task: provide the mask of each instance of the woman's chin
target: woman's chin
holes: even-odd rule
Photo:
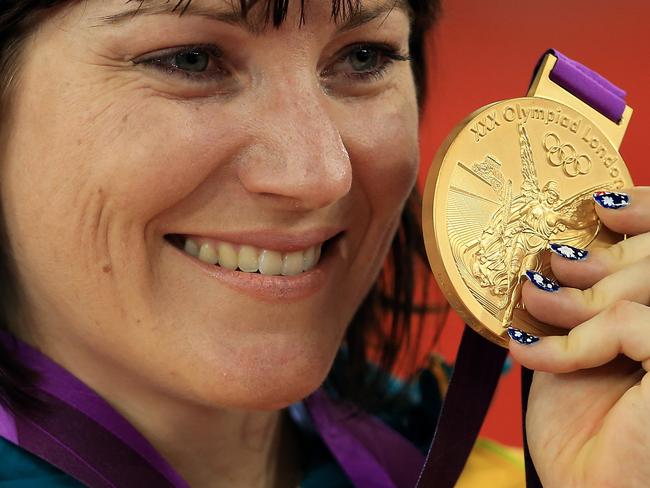
[[[226,396],[226,401],[223,400],[223,391],[217,392],[208,399],[212,405],[238,410],[275,410],[282,409],[307,397],[320,387],[325,378],[320,377],[295,379],[288,381],[282,380],[276,377],[265,380],[252,382],[248,385],[240,385],[235,389],[231,389]]]
[[[197,385],[194,396],[200,397],[200,402],[207,406],[241,410],[275,410],[284,408],[293,403],[298,402],[310,395],[322,385],[331,367],[331,358],[310,359],[312,360],[294,360],[272,367],[268,365],[259,368],[247,367],[234,371],[218,373],[211,379],[206,379],[202,385]]]

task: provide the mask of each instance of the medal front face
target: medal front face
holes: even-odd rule
[[[527,271],[533,270],[551,278],[549,243],[582,248],[610,245],[623,237],[602,227],[595,213],[592,195],[598,191],[613,191],[633,184],[619,153],[608,139],[592,122],[570,107],[545,98],[528,97],[498,102],[479,110],[457,127],[438,152],[428,176],[424,197],[423,220],[425,242],[433,273],[450,303],[468,324],[491,341],[506,346],[509,324],[538,336],[567,333],[536,321],[527,313],[520,302],[521,288]]]

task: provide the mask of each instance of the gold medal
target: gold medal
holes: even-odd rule
[[[632,180],[618,149],[633,110],[626,106],[622,121],[616,124],[582,101],[550,81],[549,74],[557,59],[549,53],[539,71],[527,97],[498,102],[477,110],[455,128],[438,151],[426,181],[423,205],[423,222],[425,243],[432,270],[446,298],[467,324],[488,339],[503,346],[508,344],[507,327],[511,325],[537,336],[566,334],[566,332],[539,322],[527,313],[520,301],[522,284],[527,270],[535,270],[551,278],[549,243],[565,244],[580,248],[608,246],[623,238],[602,226],[595,213],[592,195],[598,191],[611,191],[632,185]]]

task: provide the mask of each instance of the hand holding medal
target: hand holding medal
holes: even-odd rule
[[[596,195],[596,212],[603,226],[630,237],[610,247],[593,250],[583,259],[553,255],[550,261],[551,270],[560,285],[556,291],[548,292],[530,283],[523,285],[522,295],[527,311],[536,319],[567,331],[569,335],[544,337],[529,346],[510,341],[510,350],[515,360],[535,371],[526,420],[530,450],[544,486],[614,486],[618,487],[647,486],[650,482],[650,466],[647,447],[650,443],[650,431],[647,420],[650,404],[648,369],[650,365],[650,234],[650,188],[624,188],[618,195]]]
[[[644,428],[650,405],[647,374],[650,353],[650,188],[634,188],[618,150],[632,112],[624,103],[625,93],[597,74],[551,50],[540,65],[527,98],[502,101],[478,110],[454,130],[436,157],[425,191],[423,218],[427,250],[434,274],[451,304],[472,328],[493,342],[509,348],[516,361],[536,371],[530,395],[526,420],[530,451],[544,487],[650,486],[650,465],[647,458],[650,430]]]

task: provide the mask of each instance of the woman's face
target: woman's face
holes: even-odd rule
[[[332,22],[330,0],[307,1],[304,25],[299,29],[299,2],[291,1],[288,16],[279,30],[255,24],[266,2],[254,6],[247,27],[231,14],[233,3],[222,0],[194,0],[183,16],[168,11],[177,2],[144,2],[138,15],[130,14],[140,2],[92,0],[70,3],[51,14],[24,46],[19,82],[7,114],[0,179],[3,210],[29,313],[22,334],[102,393],[128,390],[131,385],[200,404],[239,408],[276,408],[300,399],[318,387],[326,375],[351,318],[377,276],[415,179],[418,158],[416,94],[409,62],[390,59],[390,53],[408,55],[409,21],[407,12],[393,2],[363,1],[363,10],[375,15],[356,17],[352,25]],[[204,247],[200,259],[181,249],[188,236]],[[315,265],[312,259],[322,245],[322,255]]]

